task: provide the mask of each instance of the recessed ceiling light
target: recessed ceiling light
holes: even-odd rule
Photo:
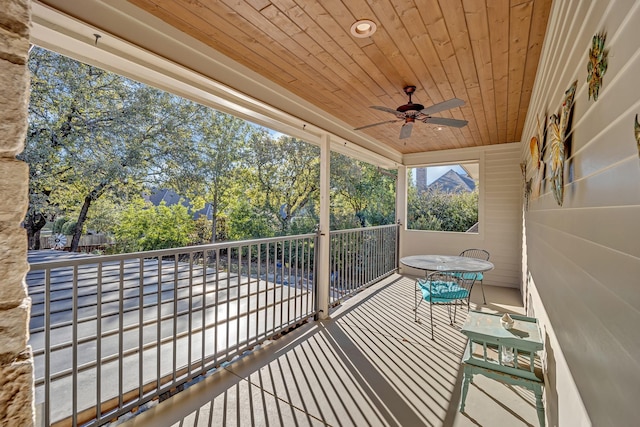
[[[350,30],[352,35],[359,38],[365,38],[371,36],[377,30],[377,25],[373,21],[369,20],[358,20],[352,25]]]

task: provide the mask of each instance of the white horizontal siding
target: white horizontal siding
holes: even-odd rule
[[[640,2],[567,0],[553,3],[549,24],[523,135],[522,160],[527,162],[531,179],[531,165],[528,142],[536,130],[536,117],[541,119],[559,111],[566,90],[574,81],[578,80],[565,171],[564,203],[559,207],[551,192],[551,186],[545,177],[539,199],[531,200],[529,210],[525,215],[525,259],[527,270],[528,307],[544,320],[542,327],[546,334],[549,382],[546,394],[550,425],[575,425],[575,419],[588,420],[594,425],[635,425],[640,416],[640,407],[628,398],[637,394],[640,381],[640,334],[636,328],[640,323],[640,162],[633,130],[633,119],[640,111]],[[593,35],[602,32],[607,34],[605,48],[609,49],[609,63],[597,101],[588,99],[587,58]],[[575,383],[559,382],[555,378],[569,378]],[[584,408],[585,413],[576,414],[576,408]],[[549,164],[549,149],[543,159]]]

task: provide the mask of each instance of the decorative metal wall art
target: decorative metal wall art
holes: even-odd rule
[[[521,162],[520,165],[523,178],[524,186],[523,190],[524,202],[524,208],[527,212],[529,208],[529,203],[531,191],[532,179],[526,180],[527,172],[527,162]]]
[[[639,155],[640,157],[640,124],[638,121],[638,115],[637,113],[635,117],[634,130],[635,134],[635,138],[637,142],[637,146]]]
[[[591,49],[589,51],[589,59],[587,67],[588,75],[587,81],[589,88],[589,100],[592,96],[595,102],[597,100],[600,87],[602,83],[602,79],[607,69],[608,61],[608,51],[604,47],[606,36],[604,32],[593,36]]]
[[[574,103],[574,96],[578,85],[576,80],[565,93],[565,98],[559,115],[554,113],[550,118],[550,160],[552,173],[551,178],[552,190],[556,201],[561,207],[563,203],[564,178],[565,144],[566,134],[570,116]]]
[[[530,150],[532,162],[533,175],[531,181],[531,186],[530,190],[532,199],[537,199],[540,193],[540,189],[544,173],[543,146],[543,141],[544,135],[538,118],[536,118],[537,122],[537,134],[532,137],[530,141]]]

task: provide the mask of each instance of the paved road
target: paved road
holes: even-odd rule
[[[76,304],[74,304],[74,274],[72,266],[51,270],[49,290],[50,352],[45,354],[45,272],[33,268],[26,278],[33,303],[30,343],[34,351],[37,405],[45,401],[44,368],[49,362],[51,380],[49,401],[52,421],[68,417],[73,409],[74,381],[78,385],[75,393],[78,411],[96,406],[99,380],[101,402],[119,396],[191,365],[195,371],[200,365],[197,361],[216,355],[219,361],[225,360],[229,350],[257,340],[285,321],[298,318],[312,309],[313,297],[302,280],[287,287],[275,284],[272,275],[268,281],[220,272],[194,264],[190,274],[189,264],[170,260],[134,260],[101,264],[91,263],[78,266],[76,274]],[[28,253],[30,264],[46,261],[91,259],[91,255],[54,251],[36,251]],[[77,347],[72,345],[74,334],[77,338]]]

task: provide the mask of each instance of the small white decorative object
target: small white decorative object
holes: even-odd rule
[[[50,238],[51,248],[54,249],[63,249],[67,243],[67,239],[65,235],[61,234],[56,234],[58,235],[53,236]]]
[[[514,321],[508,313],[505,313],[502,317],[501,319],[501,323],[502,327],[508,330],[512,328],[514,324]]]

